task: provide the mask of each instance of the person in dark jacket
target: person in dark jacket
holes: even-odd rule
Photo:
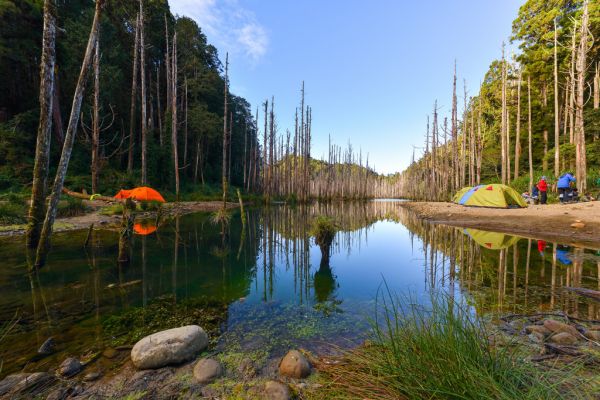
[[[547,202],[547,192],[548,184],[547,186],[546,176],[542,176],[540,180],[537,185],[537,187],[540,193],[540,204],[546,204]]]
[[[560,203],[564,203],[569,201],[569,196],[571,191],[570,186],[571,186],[571,182],[575,182],[576,180],[570,172],[568,172],[559,177],[557,184],[559,195]]]

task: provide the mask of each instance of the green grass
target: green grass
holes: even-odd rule
[[[577,374],[582,371],[577,364],[548,367],[526,361],[522,349],[513,343],[502,348],[489,345],[490,333],[481,320],[473,315],[467,307],[456,303],[446,296],[432,296],[432,306],[426,308],[393,296],[389,292],[378,299],[378,320],[374,322],[372,342],[348,353],[338,366],[323,368],[321,372],[325,385],[313,398],[426,399],[580,399],[592,398],[590,384]]]
[[[9,192],[0,196],[0,225],[8,225],[23,224],[27,222],[27,212],[26,197],[20,194]]]

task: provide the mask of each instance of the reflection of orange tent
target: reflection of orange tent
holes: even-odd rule
[[[133,227],[134,232],[139,235],[148,235],[156,231],[158,227],[150,223],[146,224],[142,223],[135,223]]]
[[[165,202],[165,200],[159,192],[149,187],[138,187],[131,190],[120,190],[115,196],[115,198],[124,199],[129,198],[140,201],[152,201]]]
[[[121,189],[114,197],[114,198],[119,199],[125,199],[129,198],[131,190]]]

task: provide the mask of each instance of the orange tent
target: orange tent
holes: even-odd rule
[[[148,235],[156,231],[158,227],[151,223],[135,223],[133,229],[136,234],[141,235]]]
[[[118,192],[114,197],[118,199],[125,199],[129,198],[140,201],[152,201],[165,202],[165,200],[159,192],[149,187],[139,187],[129,190],[123,189]]]
[[[119,199],[126,199],[130,197],[131,190],[121,189],[114,197],[114,198]]]
[[[159,192],[149,187],[138,187],[130,191],[130,198],[140,201],[152,201],[165,202],[165,200]]]

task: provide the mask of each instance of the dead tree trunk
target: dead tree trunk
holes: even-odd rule
[[[500,134],[501,138],[501,178],[502,184],[507,184],[507,172],[506,168],[507,162],[507,143],[506,141],[507,123],[506,119],[507,115],[506,74],[505,47],[503,42],[502,47],[502,68],[501,72],[502,76],[502,91],[501,126],[501,130]]]
[[[531,190],[533,183],[533,167],[532,134],[532,118],[531,95],[531,78],[532,77],[528,76],[528,153],[529,175],[529,185],[528,190]]]
[[[173,39],[173,44],[171,62],[172,62],[171,73],[171,97],[170,101],[172,110],[171,111],[172,116],[171,135],[172,153],[174,168],[176,191],[176,198],[178,202],[179,200],[180,183],[179,176],[178,143],[177,134],[177,60],[177,33],[175,33]]]
[[[93,106],[93,115],[92,126],[91,145],[92,149],[91,156],[91,169],[92,191],[94,194],[99,192],[98,187],[99,159],[99,143],[100,137],[99,114],[99,75],[100,71],[99,62],[100,55],[99,50],[99,42],[97,42],[95,48],[94,61],[93,59],[94,67],[94,83]]]
[[[555,18],[554,23],[554,110],[555,132],[555,143],[554,166],[554,174],[557,179],[560,174],[560,136],[559,105],[558,78],[558,62],[557,49],[558,45],[557,34],[557,23]]]
[[[225,73],[224,82],[224,104],[223,127],[223,132],[222,155],[222,186],[223,194],[222,192],[223,209],[227,208],[226,207],[227,191],[227,147],[228,125],[228,59],[228,52],[226,55]]]
[[[521,91],[522,75],[522,71],[519,71],[517,87],[517,105],[516,128],[515,146],[514,165],[514,180],[518,179],[519,175],[521,148],[520,136],[521,118]]]
[[[137,94],[138,57],[139,51],[140,25],[140,17],[138,13],[136,20],[136,25],[134,47],[133,67],[131,95],[130,116],[130,126],[128,156],[127,170],[130,174],[133,170],[133,152],[135,141],[135,105]]]
[[[99,21],[102,8],[104,4],[104,0],[97,0],[96,2],[94,18],[77,84],[74,95],[73,102],[64,144],[55,179],[50,199],[48,210],[47,210],[37,250],[35,266],[39,268],[45,264],[46,256],[50,246],[50,239],[58,205],[69,163],[76,132],[79,121],[79,117],[85,89],[86,81],[90,68],[93,56],[94,48],[98,39],[99,29]]]
[[[145,45],[144,23],[143,6],[143,0],[140,0],[139,7],[140,7],[139,14],[140,47],[140,72],[141,80],[140,78],[141,92],[141,170],[141,181],[143,185],[147,185],[147,121],[147,114],[146,110],[147,106],[146,85]]]
[[[53,104],[56,54],[55,50],[57,9],[55,0],[44,0],[44,21],[42,51],[40,70],[40,91],[39,95],[40,113],[36,145],[36,152],[34,164],[31,203],[29,211],[29,218],[26,235],[26,242],[28,247],[32,248],[38,246],[42,224],[46,211],[46,189],[48,173],[51,136]]]
[[[458,149],[457,145],[458,135],[457,107],[456,80],[457,80],[456,73],[456,61],[455,61],[453,81],[452,109],[452,122],[452,139],[452,170],[453,182],[452,190],[456,190],[459,186],[458,161]]]
[[[586,87],[585,79],[587,63],[587,53],[589,49],[588,36],[588,24],[589,20],[588,7],[588,0],[584,1],[582,20],[581,25],[580,42],[578,50],[576,66],[577,76],[577,90],[575,110],[575,127],[576,149],[576,178],[578,188],[581,194],[585,194],[587,187],[587,181],[586,142],[585,135],[583,110],[584,112],[584,99]]]

